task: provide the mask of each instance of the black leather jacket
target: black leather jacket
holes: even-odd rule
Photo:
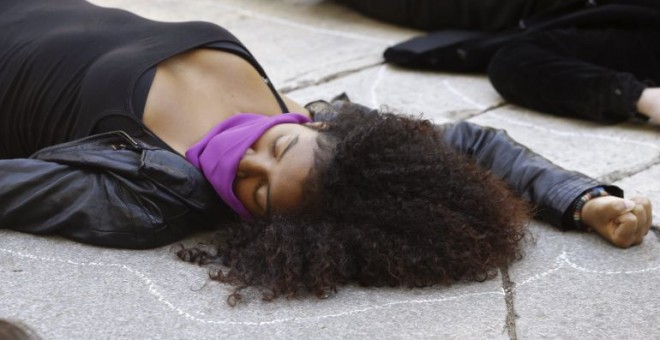
[[[537,216],[551,224],[562,229],[575,229],[572,216],[575,200],[587,191],[597,186],[602,186],[610,195],[623,197],[623,191],[615,186],[607,185],[578,172],[565,170],[513,140],[502,130],[480,126],[466,122],[449,125],[442,125],[438,127],[444,135],[444,141],[459,151],[472,157],[481,168],[488,169],[496,176],[503,179],[515,191],[535,205]]]
[[[183,158],[175,153],[150,146],[132,138],[122,132],[109,132],[42,149],[27,159],[10,159],[0,160],[0,198],[2,206],[0,213],[0,227],[37,234],[56,234],[81,242],[103,246],[140,249],[165,245],[181,239],[192,231],[216,226],[222,219],[233,215],[220,200],[201,173]]]
[[[148,145],[121,132],[111,132],[45,148],[26,159],[0,159],[0,227],[37,234],[55,234],[86,243],[103,246],[140,249],[166,245],[181,239],[194,230],[217,227],[223,222],[236,217],[219,199],[202,174],[182,157],[172,152]],[[502,178],[524,197],[537,205],[540,217],[558,227],[572,228],[571,220],[562,221],[578,196],[591,188],[602,184],[582,174],[562,169],[510,139],[503,131],[462,122],[438,127],[447,143],[461,152],[469,155],[481,166]],[[622,190],[608,185],[606,189],[610,194],[622,196]]]

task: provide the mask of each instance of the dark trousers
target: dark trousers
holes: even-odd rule
[[[488,74],[493,85],[502,96],[510,102],[542,112],[604,122],[615,122],[627,119],[636,114],[635,105],[645,87],[660,84],[660,35],[657,31],[636,29],[623,30],[611,29],[565,29],[534,33],[515,40],[501,48],[490,62]]]
[[[395,24],[425,30],[452,29],[463,29],[497,31],[507,28],[517,26],[520,20],[573,0],[336,0],[372,18]]]

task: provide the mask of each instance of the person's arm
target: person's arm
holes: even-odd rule
[[[652,216],[651,203],[647,198],[637,197],[630,200],[623,199],[623,191],[615,186],[607,185],[578,172],[565,170],[513,140],[504,131],[465,122],[438,127],[443,133],[443,140],[458,151],[473,158],[479,166],[490,171],[510,185],[512,189],[537,207],[539,216],[550,223],[563,229],[591,228],[604,238],[615,245],[624,248],[641,243],[650,228]],[[583,195],[597,187],[601,187],[610,195],[587,200],[583,207],[575,213],[575,209]]]
[[[437,129],[443,134],[444,141],[459,152],[473,158],[479,166],[489,171],[506,182],[516,192],[536,206],[536,212],[539,217],[562,229],[585,229],[592,228],[611,243],[621,247],[639,244],[650,228],[652,215],[650,202],[645,198],[623,199],[623,191],[618,187],[604,184],[581,173],[565,170],[513,140],[502,130],[479,126],[468,122],[462,122],[454,124],[438,125]],[[306,105],[315,121],[331,121],[343,105],[351,105],[353,109],[368,112],[373,110],[360,104],[351,103],[344,94],[330,102],[316,101]],[[584,204],[581,215],[582,223],[575,223],[574,214],[577,203],[581,197],[596,187],[602,187],[612,196],[594,198]],[[630,209],[631,202],[634,207]]]
[[[538,207],[539,216],[554,225],[569,230],[574,227],[568,212],[577,197],[592,188],[603,184],[580,173],[564,170],[510,138],[505,131],[481,126],[467,122],[461,122],[437,126],[447,144],[459,152],[473,158],[479,166],[490,171],[496,176],[508,183],[513,190]],[[375,110],[359,104],[350,102],[346,95],[342,94],[329,102],[321,100],[309,103],[305,106],[311,113],[315,121],[332,121],[340,110],[357,110],[367,113]],[[613,195],[622,197],[623,193],[619,188],[607,185],[607,190]]]
[[[617,187],[605,185],[581,173],[566,170],[558,166],[511,139],[505,131],[481,126],[467,122],[462,122],[454,124],[440,126],[443,138],[446,143],[461,153],[469,156],[481,167],[488,170],[494,175],[504,180],[515,191],[538,208],[539,217],[558,227],[565,229],[574,229],[572,216],[567,214],[575,200],[585,192],[597,186],[603,186],[610,195],[623,197],[623,191]]]
[[[199,227],[207,226],[217,220],[205,215],[208,211],[218,212],[214,204],[217,199],[210,188],[210,193],[203,182],[195,183],[196,178],[185,162],[170,162],[178,156],[163,150],[130,151],[119,143],[115,151],[110,143],[83,143],[43,152],[37,156],[45,159],[12,159],[0,160],[0,227],[35,234],[58,235],[80,242],[102,246],[139,249],[161,246],[175,242]]]

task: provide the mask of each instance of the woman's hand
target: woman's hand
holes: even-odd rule
[[[644,237],[648,232],[652,222],[652,205],[648,198],[644,197],[637,197],[630,199],[625,199],[612,196],[596,197],[588,201],[583,207],[581,217],[582,222],[591,228],[604,238],[616,246],[623,248],[627,248],[641,243]]]

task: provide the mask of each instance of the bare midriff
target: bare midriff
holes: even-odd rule
[[[234,54],[212,49],[195,49],[168,59],[159,64],[146,101],[143,119],[144,124],[161,139],[176,151],[182,154],[205,135],[210,129],[231,116],[240,113],[256,113],[268,115],[275,115],[283,113],[273,93],[259,73],[249,62]],[[287,98],[283,97],[290,111],[310,116],[303,107]]]

